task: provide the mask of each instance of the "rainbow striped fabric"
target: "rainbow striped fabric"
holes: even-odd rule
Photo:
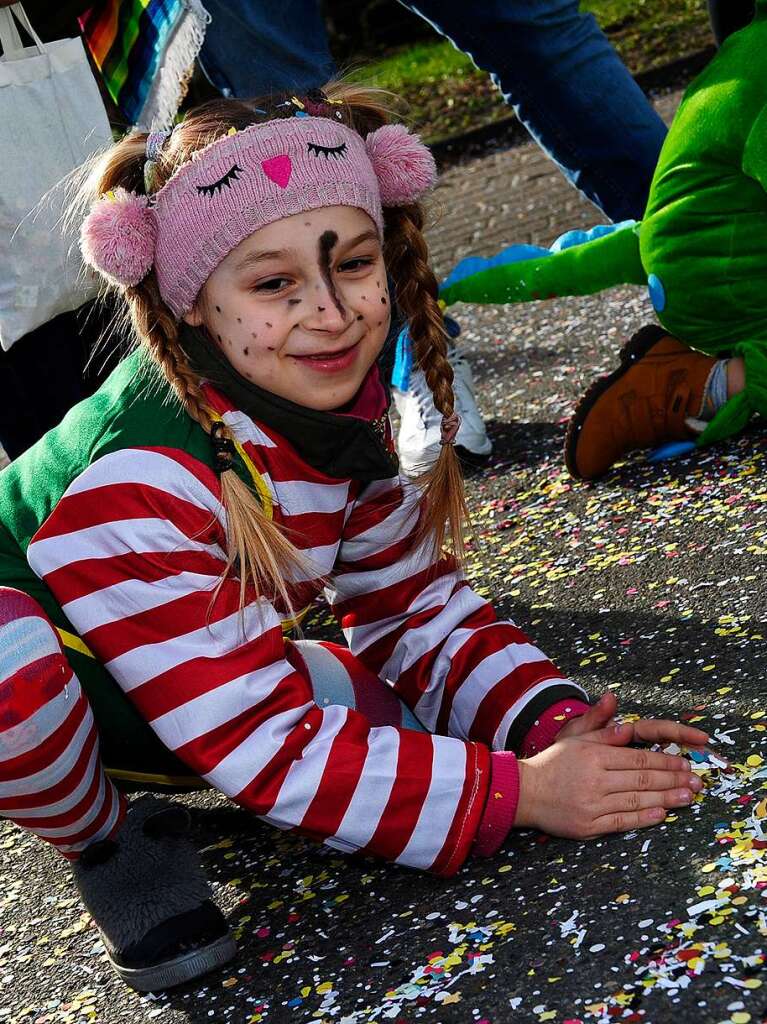
[[[202,42],[209,17],[198,0],[100,0],[79,19],[86,44],[103,77],[106,87],[122,114],[130,124],[149,129],[169,127],[186,90],[186,84]]]

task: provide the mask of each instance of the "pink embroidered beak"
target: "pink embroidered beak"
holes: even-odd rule
[[[292,163],[290,157],[286,155],[281,155],[262,161],[262,168],[267,177],[276,183],[279,187],[284,189],[288,184],[292,171]]]

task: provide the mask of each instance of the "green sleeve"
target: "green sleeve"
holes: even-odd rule
[[[640,259],[639,240],[640,223],[632,223],[606,235],[556,251],[544,250],[541,256],[501,263],[495,258],[496,264],[485,270],[457,279],[455,272],[448,277],[439,295],[447,306],[459,301],[475,303],[517,303],[566,295],[588,295],[622,284],[646,285],[647,278]]]
[[[745,174],[758,182],[767,192],[767,107],[764,107],[756,118],[745,143],[742,168]]]

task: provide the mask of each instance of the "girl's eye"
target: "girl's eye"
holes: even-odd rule
[[[290,280],[284,277],[276,277],[259,283],[254,288],[255,291],[271,292],[276,292],[280,290],[291,283]]]
[[[358,257],[346,261],[339,265],[339,271],[353,271],[371,266],[374,261],[371,257]]]
[[[339,159],[345,155],[347,148],[347,144],[343,143],[337,146],[333,147],[324,146],[318,143],[308,142],[308,152],[313,153],[317,156],[325,156],[326,160],[332,157]]]
[[[235,164],[222,178],[215,182],[208,184],[195,186],[198,193],[212,196],[225,187],[230,187],[232,181],[235,181],[242,172],[242,168]]]

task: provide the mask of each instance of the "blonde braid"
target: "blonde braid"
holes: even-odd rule
[[[423,371],[437,409],[444,418],[454,415],[453,369],[447,357],[448,343],[442,314],[438,304],[438,284],[428,262],[428,249],[422,230],[425,215],[420,205],[414,205],[386,210],[385,256],[388,268],[395,282],[397,304],[407,319],[414,348],[415,362]],[[419,526],[418,540],[433,537],[435,552],[441,552],[447,538],[456,557],[462,559],[465,547],[465,528],[469,518],[460,463],[453,444],[442,444],[437,463],[417,480],[423,494],[424,511]]]
[[[247,588],[252,585],[257,595],[273,603],[278,600],[293,618],[295,614],[287,583],[295,579],[298,572],[306,576],[311,568],[303,555],[266,515],[259,499],[232,468],[220,473],[222,503],[227,515],[227,561],[225,570],[213,595],[212,606],[226,578],[239,575],[239,603],[241,610],[247,601]],[[151,275],[134,288],[125,291],[135,330],[188,414],[210,435],[215,422],[206,403],[198,374],[190,367],[180,346],[177,322],[160,297],[156,282]],[[234,444],[235,439],[228,428],[224,427],[221,435]]]

